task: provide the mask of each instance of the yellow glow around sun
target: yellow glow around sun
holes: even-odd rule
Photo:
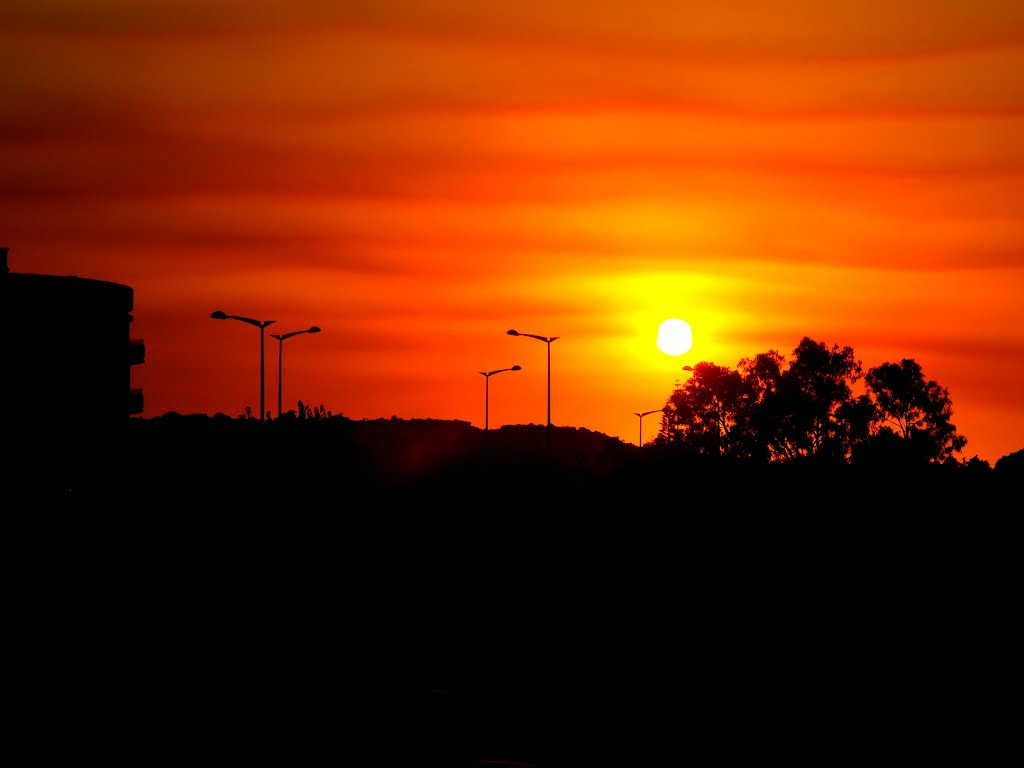
[[[664,353],[671,356],[679,356],[690,350],[692,346],[692,330],[688,323],[679,319],[671,318],[660,323],[656,344],[659,349]]]

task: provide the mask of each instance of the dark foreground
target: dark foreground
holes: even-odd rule
[[[525,449],[443,466],[398,440],[386,451],[393,463],[367,462],[358,451],[339,458],[291,444],[257,465],[238,443],[212,435],[187,444],[138,443],[128,483],[105,490],[87,484],[20,512],[7,540],[12,553],[11,690],[16,706],[13,724],[39,761],[76,757],[109,763],[242,761],[373,766],[470,765],[497,759],[542,766],[734,765],[772,760],[791,765],[993,764],[1019,752],[1012,702],[1020,683],[1016,621],[1020,576],[1011,482],[894,473],[771,473],[637,460],[613,446],[578,451],[554,466]]]

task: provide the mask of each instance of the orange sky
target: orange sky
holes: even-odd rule
[[[902,0],[662,2],[404,0],[361,3],[266,0],[6,0],[0,10],[0,99],[0,240],[14,272],[66,274],[127,284],[136,290],[133,335],[146,341],[146,363],[133,372],[133,385],[144,388],[145,415],[259,410],[259,331],[242,323],[209,320],[212,311],[277,321],[266,337],[266,408],[276,413],[278,342],[269,336],[319,325],[324,332],[284,343],[284,407],[301,400],[353,418],[456,418],[484,426],[485,370],[523,366],[490,379],[490,426],[546,422],[546,345],[505,330],[552,336],[552,421],[638,441],[638,413],[663,407],[685,365],[706,360],[725,366],[773,348],[788,356],[802,337],[853,348],[865,368],[910,357],[951,393],[957,430],[970,441],[961,456],[995,460],[1024,446],[1024,22],[1019,0]],[[682,357],[668,357],[655,347],[658,323],[679,316],[693,326],[694,347]],[[657,431],[657,415],[644,418],[645,441]]]

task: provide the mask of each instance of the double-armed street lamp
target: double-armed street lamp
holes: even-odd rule
[[[283,359],[283,341],[288,338],[298,335],[308,333],[318,333],[322,331],[318,326],[313,326],[308,329],[281,334],[273,334],[271,335],[279,341],[279,360],[278,383],[278,399],[277,416],[280,420],[282,413],[282,381]]]
[[[550,343],[560,337],[547,337],[539,335],[517,332],[519,331],[513,329],[507,331],[507,335],[516,336],[524,336],[540,340],[546,343],[547,347],[547,426],[549,434],[552,425],[551,420],[551,368]]]
[[[217,320],[233,319],[257,326],[260,330],[260,421],[265,420],[265,369],[264,362],[265,358],[264,345],[264,328],[277,321],[273,320],[258,320],[240,316],[228,315],[219,310],[211,313],[210,317]]]
[[[664,409],[658,409],[654,410],[640,413],[635,411],[633,415],[640,417],[639,418],[639,440],[638,444],[642,447],[643,443],[642,438],[642,420],[644,416],[659,412],[660,412]]]
[[[485,377],[485,431],[489,431],[489,377],[495,374],[507,371],[520,371],[522,366],[516,365],[512,367],[486,372],[478,372]]]

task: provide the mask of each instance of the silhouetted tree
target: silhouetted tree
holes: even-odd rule
[[[744,380],[737,371],[707,362],[700,362],[694,368],[694,372],[683,387],[673,392],[663,412],[662,425],[659,435],[663,442],[685,445],[704,455],[734,455],[737,439],[736,430],[743,421],[740,416],[744,401]]]
[[[781,372],[775,389],[764,393],[755,419],[762,431],[766,430],[771,452],[777,458],[791,461],[802,458],[825,460],[847,460],[850,454],[853,431],[844,418],[854,411],[856,402],[851,387],[861,377],[861,364],[855,357],[851,347],[828,346],[805,336],[793,351],[793,362]]]
[[[775,396],[778,390],[785,364],[785,358],[776,350],[771,350],[765,353],[761,353],[752,358],[745,358],[741,360],[738,367],[744,382],[745,402],[739,416],[739,432],[742,436],[744,456],[761,461],[769,461],[780,458],[773,450],[770,437],[773,426],[771,414],[767,405]]]
[[[948,390],[932,380],[926,380],[921,367],[915,360],[906,358],[897,363],[887,362],[868,371],[864,381],[874,398],[876,408],[874,446],[885,445],[890,453],[897,453],[907,462],[943,462],[951,458],[953,453],[961,451],[967,442],[966,438],[956,434],[956,427],[951,423],[952,405]]]
[[[736,371],[706,362],[697,363],[688,382],[672,393],[663,413],[662,426],[655,443],[682,445],[704,455],[718,455],[755,462],[788,462],[804,459],[843,463],[849,461],[854,449],[869,438],[876,411],[869,395],[854,396],[853,385],[861,377],[861,364],[850,347],[828,346],[805,336],[793,351],[791,364],[775,349],[741,360]]]

